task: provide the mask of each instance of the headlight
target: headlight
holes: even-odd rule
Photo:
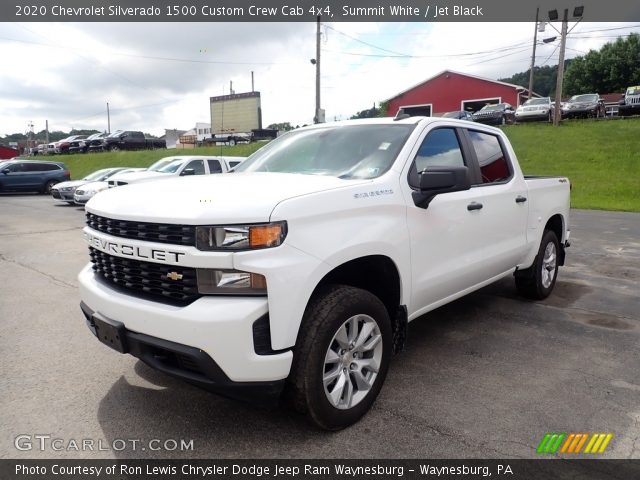
[[[196,247],[200,250],[204,251],[227,250],[235,251],[257,249],[276,247],[282,244],[287,234],[287,227],[286,222],[271,222],[273,223],[250,225],[214,226],[204,226],[196,227]]]
[[[266,279],[263,275],[235,270],[197,269],[197,280],[198,292],[202,294],[224,294],[267,295],[267,290]]]

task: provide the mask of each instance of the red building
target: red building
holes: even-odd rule
[[[19,153],[16,149],[2,145],[0,145],[0,159],[10,159],[19,155]]]
[[[447,112],[465,110],[473,113],[486,104],[509,103],[515,108],[527,100],[528,90],[520,86],[461,73],[446,70],[402,92],[388,100],[387,116],[395,116],[401,108],[408,114],[414,115],[437,116]]]

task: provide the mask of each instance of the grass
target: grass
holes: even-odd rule
[[[526,175],[555,175],[568,177],[572,184],[572,207],[576,208],[640,212],[640,118],[596,121],[590,120],[565,121],[558,128],[542,122],[504,127],[504,131],[511,140],[523,170]],[[195,149],[97,153],[56,157],[56,160],[64,161],[74,179],[80,178],[100,168],[120,166],[146,167],[162,157],[177,155],[215,155],[248,156],[263,145],[262,143],[236,145],[232,147],[225,146],[205,147]]]
[[[549,124],[537,123],[503,127],[505,132],[511,141],[524,173],[528,175],[556,175],[569,177],[572,185],[571,206],[575,208],[640,212],[640,118],[601,121],[585,120],[564,121],[558,128]]]

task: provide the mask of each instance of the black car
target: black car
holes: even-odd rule
[[[562,118],[597,118],[606,116],[606,108],[603,101],[598,94],[585,94],[574,96],[561,107]]]
[[[496,104],[487,104],[478,111],[473,114],[474,121],[485,124],[494,125],[498,125],[511,124],[515,122],[515,111],[509,103],[500,103]]]
[[[36,191],[47,194],[51,194],[51,190],[54,185],[60,182],[70,180],[70,173],[64,164],[60,162],[39,161],[33,160],[13,160],[0,164],[0,191]]]
[[[88,151],[90,143],[94,140],[102,140],[108,134],[104,133],[96,133],[91,135],[85,139],[77,139],[69,143],[68,153],[85,153]]]
[[[444,118],[450,118],[470,121],[474,121],[473,114],[469,112],[463,111],[452,111],[444,114],[443,115]]]

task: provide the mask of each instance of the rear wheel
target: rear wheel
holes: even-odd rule
[[[558,258],[559,252],[559,242],[555,233],[550,230],[546,230],[543,235],[539,250],[533,265],[528,269],[518,272],[515,279],[518,292],[525,297],[536,300],[541,300],[549,296],[555,285],[559,266]]]
[[[356,422],[369,410],[381,389],[388,369],[392,348],[392,330],[388,312],[380,300],[368,291],[348,286],[332,285],[315,294],[307,307],[300,330],[288,386],[295,408],[302,413],[307,413],[316,425],[326,430],[339,430]]]
[[[115,152],[120,151],[120,147],[118,145],[114,145],[110,147],[110,151],[111,151]]]

